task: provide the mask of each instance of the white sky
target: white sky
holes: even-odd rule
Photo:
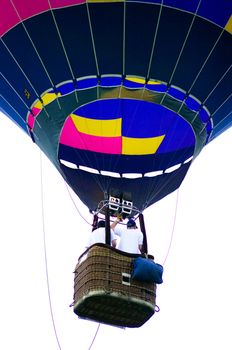
[[[231,243],[231,235],[232,161],[231,157],[232,141],[232,130],[229,130],[205,148],[193,164],[180,189],[176,223],[172,246],[164,268],[164,283],[157,289],[157,303],[161,310],[157,313],[140,329],[123,329],[101,325],[92,349],[99,350],[109,349],[114,350],[129,348],[139,350],[146,348],[165,350],[172,348],[180,350],[211,349],[231,350],[232,298],[231,268],[232,264]],[[0,249],[0,321],[1,327],[0,348],[5,350],[20,349],[26,350],[59,349],[54,333],[49,306],[44,255],[40,181],[40,152],[30,139],[11,122],[0,114],[0,155],[1,159],[0,186],[0,236],[1,240]],[[49,280],[52,306],[57,333],[62,350],[88,350],[98,325],[99,324],[78,319],[69,306],[72,301],[73,291],[73,270],[87,240],[90,228],[78,214],[70,198],[63,180],[56,170],[43,155],[44,213]],[[167,252],[172,232],[176,201],[176,192],[145,211],[145,216],[149,247],[149,252],[155,256],[157,262],[162,264]],[[89,222],[93,221],[87,210],[76,197],[75,203]]]

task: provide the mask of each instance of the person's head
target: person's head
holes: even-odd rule
[[[98,228],[105,227],[105,221],[104,220],[100,220],[97,225]]]
[[[127,228],[130,229],[136,229],[137,228],[136,223],[133,219],[129,219],[127,223]]]

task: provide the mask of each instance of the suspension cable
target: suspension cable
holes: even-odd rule
[[[166,255],[165,257],[162,265],[164,266],[164,263],[165,265],[167,259],[170,252],[171,247],[173,240],[175,228],[176,221],[177,215],[178,204],[179,198],[179,189],[178,187],[176,198],[176,202],[174,215],[173,222],[172,230],[169,244]]]
[[[88,222],[85,218],[81,213],[76,204],[72,196],[69,188],[66,182],[64,181],[69,195],[72,201],[72,202],[74,205],[77,211],[80,216],[88,225],[92,226],[92,224]]]
[[[58,336],[55,323],[53,311],[51,299],[50,288],[49,278],[48,269],[47,255],[46,240],[45,224],[44,211],[44,201],[43,188],[44,190],[43,181],[43,168],[42,157],[42,153],[40,150],[40,177],[41,187],[40,185],[41,193],[41,208],[42,220],[43,240],[44,252],[45,266],[46,276],[47,288],[49,303],[51,319],[52,319],[53,328],[57,343],[60,350],[62,350],[61,347],[58,337]]]
[[[93,345],[97,335],[100,327],[100,323],[99,323],[96,331],[92,341],[88,349],[89,350],[92,348],[92,344]]]

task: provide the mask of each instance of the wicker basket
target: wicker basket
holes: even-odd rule
[[[136,254],[128,254],[102,244],[96,244],[91,247],[80,257],[75,269],[74,292],[74,311],[79,317],[88,319],[107,324],[124,327],[139,327],[147,321],[155,312],[156,289],[156,285],[152,283],[143,283],[135,280],[131,280],[132,264],[133,258],[140,256]]]

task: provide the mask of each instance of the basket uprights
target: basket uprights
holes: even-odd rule
[[[143,253],[147,254],[148,252],[148,248],[147,239],[145,226],[144,217],[142,213],[140,213],[139,216],[140,229],[143,234]]]

